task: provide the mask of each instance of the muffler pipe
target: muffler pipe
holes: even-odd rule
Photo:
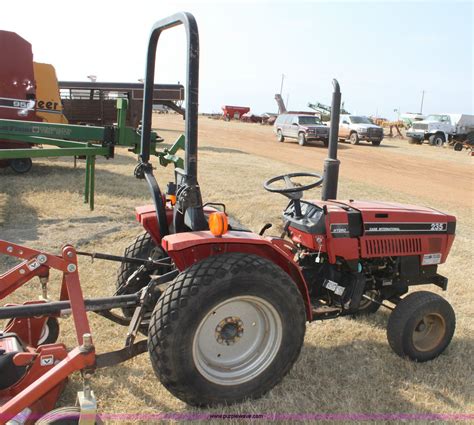
[[[329,139],[328,156],[325,160],[324,165],[324,178],[322,190],[322,200],[335,199],[337,198],[337,192],[339,169],[340,162],[337,158],[338,139],[339,121],[340,116],[341,96],[340,87],[337,80],[333,79],[334,92],[332,97],[331,114]]]

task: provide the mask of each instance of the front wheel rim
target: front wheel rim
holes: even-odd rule
[[[220,385],[235,385],[250,381],[263,372],[272,362],[280,349],[282,338],[282,320],[276,309],[267,301],[259,297],[249,295],[234,297],[220,303],[209,311],[200,322],[194,335],[192,351],[194,363],[201,375],[211,382]]]
[[[412,337],[413,343],[416,349],[421,352],[426,352],[431,351],[437,348],[443,339],[446,333],[446,322],[444,317],[436,313],[431,313],[425,315],[416,325]]]

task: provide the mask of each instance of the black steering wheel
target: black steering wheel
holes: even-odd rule
[[[302,213],[300,200],[302,197],[304,191],[321,185],[324,180],[322,176],[316,173],[297,172],[295,173],[291,173],[274,177],[268,180],[264,184],[264,188],[270,192],[279,193],[291,199],[294,206],[295,213],[295,217],[298,218],[302,217]],[[300,185],[290,180],[294,177],[311,177],[317,179],[315,182],[307,185]],[[285,181],[286,188],[276,188],[272,187],[272,184],[281,180]]]
[[[292,195],[299,194],[304,191],[321,185],[323,181],[323,177],[317,173],[298,172],[294,173],[291,173],[274,177],[268,180],[264,183],[264,187],[267,191],[282,194],[292,198]],[[317,181],[304,186],[293,182],[290,180],[295,177],[312,177],[318,180]],[[272,184],[281,180],[285,181],[286,187],[284,188],[276,188],[272,187]]]

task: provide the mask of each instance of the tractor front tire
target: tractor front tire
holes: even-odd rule
[[[151,318],[148,336],[148,347],[153,369],[163,385],[174,395],[190,405],[207,406],[236,403],[241,401],[260,397],[280,382],[298,358],[304,339],[306,315],[302,297],[294,282],[282,269],[270,261],[258,256],[239,253],[229,253],[206,258],[182,272],[167,289],[156,305]]]
[[[150,270],[146,273],[138,276],[131,282],[127,285],[128,278],[139,269],[139,265],[123,262],[119,268],[116,283],[116,292],[118,295],[131,294],[137,292],[149,283],[149,276],[154,273],[161,274],[168,272],[163,267],[159,267],[155,270]],[[149,233],[144,233],[136,237],[133,243],[125,249],[123,256],[128,257],[144,259],[146,260],[150,258],[157,259],[164,257],[164,253],[160,246],[156,245]],[[131,317],[134,311],[134,308],[123,308],[122,311],[126,317]]]
[[[434,293],[422,291],[409,294],[398,303],[388,320],[387,335],[388,341],[392,349],[400,356],[419,362],[424,362],[434,359],[444,351],[452,339],[455,329],[455,314],[453,308],[445,299]]]

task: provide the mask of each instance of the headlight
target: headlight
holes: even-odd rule
[[[361,128],[356,130],[358,131],[356,132],[361,133],[367,133],[367,129],[365,128]]]

